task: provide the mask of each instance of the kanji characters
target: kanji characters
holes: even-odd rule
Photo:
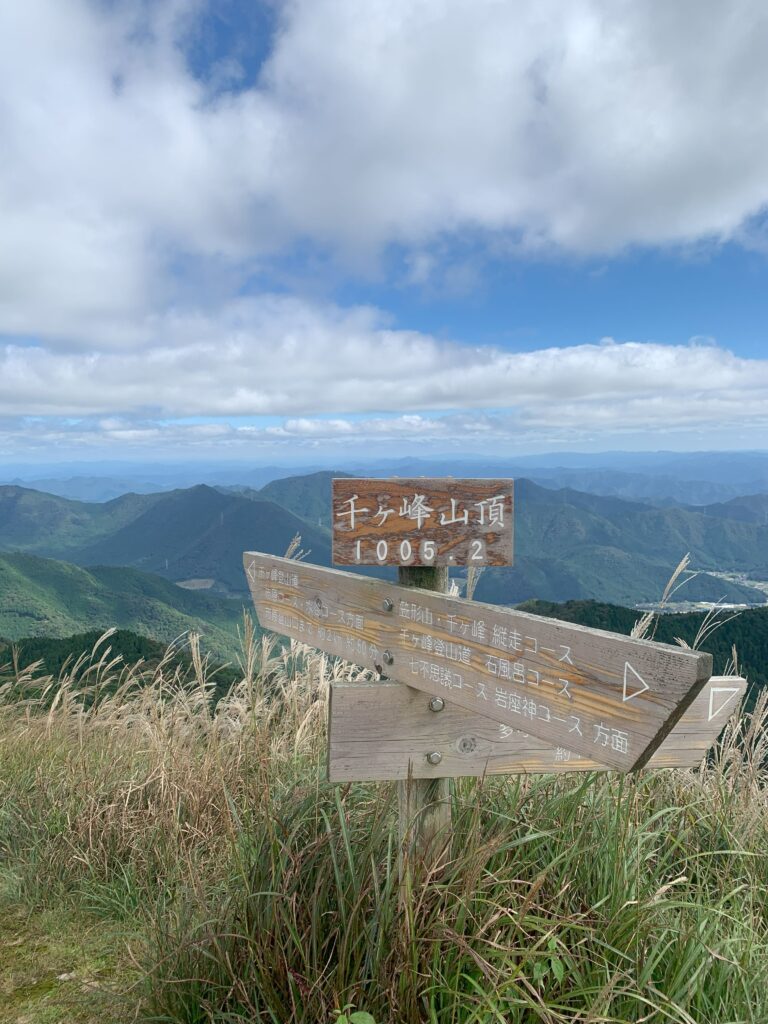
[[[435,510],[426,504],[426,499],[425,495],[414,494],[414,498],[411,500],[404,498],[402,502],[399,514],[403,518],[410,519],[416,521],[418,530],[422,528],[424,522],[431,517],[431,513]]]
[[[504,495],[497,495],[474,504],[479,510],[479,522],[482,526],[483,524],[504,526]]]
[[[362,513],[371,511],[366,507],[357,507],[357,503],[359,495],[355,494],[341,504],[350,506],[346,511],[336,511],[336,517],[339,518],[349,516],[349,528],[354,529],[357,517]]]

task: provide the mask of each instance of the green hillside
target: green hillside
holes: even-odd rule
[[[311,561],[324,566],[331,563],[330,532],[316,521],[328,522],[332,473],[315,474],[278,480],[247,496],[203,486],[152,495],[127,495],[101,506],[75,502],[16,487],[0,488],[0,550],[21,550],[82,565],[126,565],[173,580],[210,579],[221,594],[246,594],[241,554],[249,548],[281,555],[298,532]],[[534,598],[557,601],[590,598],[628,605],[657,599],[676,564],[690,551],[693,568],[768,576],[768,527],[761,517],[767,499],[761,495],[699,510],[679,507],[663,508],[570,490],[552,491],[522,479],[516,482],[516,563],[514,568],[485,571],[478,588],[477,599],[506,604]],[[753,588],[703,575],[685,587],[684,599],[760,604],[764,597]]]
[[[331,509],[332,479],[342,477],[349,477],[350,474],[337,471],[329,471],[273,480],[258,492],[260,497],[273,501],[310,522],[331,529]]]
[[[0,683],[14,680],[13,667],[15,657],[22,669],[42,662],[42,668],[35,671],[35,677],[51,675],[58,679],[64,670],[71,671],[78,663],[82,664],[79,678],[83,679],[82,672],[108,652],[108,660],[121,658],[121,667],[132,667],[140,663],[143,671],[153,673],[162,662],[166,676],[180,670],[182,678],[189,679],[194,676],[194,667],[189,647],[181,646],[169,657],[167,644],[132,631],[123,629],[115,630],[103,641],[104,630],[97,629],[62,638],[46,637],[24,637],[14,641],[0,639]],[[209,667],[209,683],[216,700],[223,696],[242,676],[235,663],[216,663],[214,658],[214,665]],[[26,684],[23,695],[27,697],[42,692],[40,686]],[[114,691],[116,683],[100,692]]]
[[[0,636],[12,641],[25,637],[65,637],[88,630],[103,630],[113,627],[135,631],[167,644],[190,629],[203,634],[205,647],[221,658],[232,658],[237,650],[237,626],[242,620],[244,601],[229,600],[204,592],[185,590],[166,580],[130,568],[98,567],[87,570],[68,563],[26,555],[0,555]]]
[[[617,550],[665,564],[676,563],[685,552],[690,552],[698,568],[719,570],[768,568],[768,526],[760,523],[746,522],[681,507],[663,508],[570,490],[550,491],[524,480],[516,482],[516,545],[519,556],[572,558],[584,547],[607,550]]]
[[[728,501],[714,504],[705,507],[702,511],[708,515],[761,525],[768,525],[768,494],[761,493],[742,496],[734,498]]]
[[[273,554],[284,554],[296,532],[302,535],[303,547],[311,552],[311,559],[327,565],[330,561],[330,539],[326,533],[314,528],[280,506],[268,501],[255,501],[235,495],[225,495],[211,487],[201,486],[166,494],[133,521],[107,539],[77,551],[72,559],[80,564],[129,565],[173,579],[210,578],[225,592],[245,593],[247,588],[242,563],[244,550],[258,550]]]
[[[152,495],[128,495],[102,505],[81,503],[15,487],[0,488],[0,550],[25,552],[53,558],[62,558],[82,566],[97,565],[129,566],[176,581],[197,578],[214,579],[217,589],[225,593],[245,594],[247,589],[242,567],[242,553],[250,549],[283,555],[295,534],[299,532],[313,562],[330,564],[330,540],[328,532],[312,526],[281,506],[269,501],[250,499],[203,486]]]
[[[492,603],[511,604],[538,598],[555,602],[579,599],[603,600],[612,603],[631,606],[639,603],[658,600],[674,568],[685,551],[667,562],[607,547],[591,546],[554,558],[519,556],[513,568],[489,568],[484,571],[476,590],[476,599]],[[762,599],[756,590],[701,573],[688,582],[678,596],[684,600],[755,604]]]
[[[75,662],[93,649],[104,634],[104,630],[93,630],[62,638],[46,637],[24,637],[13,641],[0,639],[0,666],[10,662],[12,649],[19,651],[19,662],[22,668],[42,660],[46,672],[57,676],[65,665]],[[128,630],[120,629],[114,631],[100,650],[109,648],[111,657],[122,657],[124,664],[135,664],[140,661],[149,666],[155,666],[162,660],[168,646],[159,641]]]
[[[158,494],[127,494],[103,504],[81,502],[17,486],[0,486],[0,550],[10,550],[63,557],[85,545],[112,534],[134,519],[164,495]]]

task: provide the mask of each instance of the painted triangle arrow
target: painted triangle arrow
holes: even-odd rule
[[[708,722],[718,716],[740,691],[738,687],[712,687],[710,691],[709,700]]]
[[[623,691],[623,701],[625,702],[641,694],[651,688],[627,660],[624,668]]]

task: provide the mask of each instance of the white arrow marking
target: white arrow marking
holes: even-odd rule
[[[739,691],[739,687],[712,687],[710,691],[709,704],[708,721],[710,721],[721,713]],[[715,694],[720,695],[720,701],[715,708]]]
[[[251,581],[255,583],[256,582],[255,567],[255,563],[251,562],[248,566],[247,573]]]
[[[647,683],[631,665],[628,661],[625,662],[623,688],[623,703],[637,696],[650,689]],[[641,685],[633,690],[629,690],[632,684],[632,679],[636,680]]]

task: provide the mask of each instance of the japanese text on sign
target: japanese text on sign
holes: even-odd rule
[[[511,480],[395,479],[334,479],[333,485],[332,519],[334,560],[335,564],[454,565],[507,565],[512,563],[513,521],[513,484]]]
[[[711,673],[711,656],[475,602],[264,555],[247,552],[245,563],[260,621],[266,626],[431,694],[447,696],[459,706],[605,764],[623,770],[643,765]],[[286,582],[275,584],[273,569],[283,570]],[[298,576],[298,586],[287,577]]]

